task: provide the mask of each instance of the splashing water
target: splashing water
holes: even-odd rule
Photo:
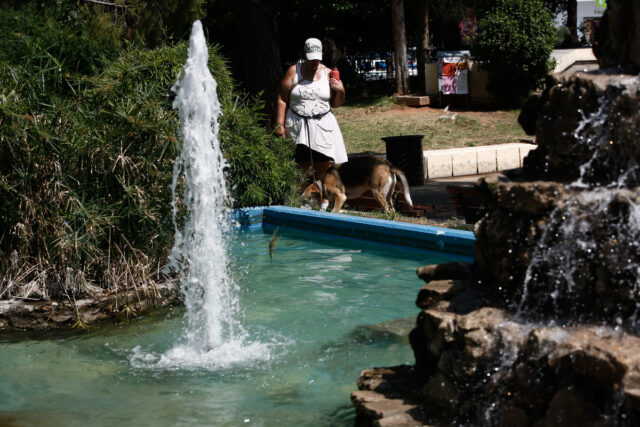
[[[614,128],[608,115],[615,107],[612,94],[608,93],[599,102],[599,108],[591,114],[584,115],[573,133],[578,149],[591,153],[591,157],[579,166],[580,176],[567,187],[575,191],[572,199],[566,200],[552,211],[533,250],[531,260],[526,271],[522,297],[516,314],[520,315],[529,310],[539,310],[547,305],[551,312],[565,311],[571,306],[578,318],[582,318],[584,308],[579,299],[598,301],[602,293],[615,292],[627,295],[626,301],[616,307],[606,307],[611,316],[619,316],[616,321],[619,325],[624,322],[629,329],[640,330],[638,319],[640,314],[640,201],[637,190],[640,168],[633,158],[628,159],[625,166],[619,169],[612,168],[608,163],[615,144],[613,134]],[[547,284],[552,284],[551,292],[547,292]]]
[[[134,356],[137,360],[150,359],[164,367],[225,367],[249,359],[269,359],[269,351],[265,345],[248,342],[248,335],[238,320],[241,314],[237,296],[237,285],[230,279],[225,234],[229,226],[229,197],[224,180],[225,161],[221,151],[218,136],[218,119],[222,112],[216,91],[217,85],[208,68],[208,50],[200,20],[193,24],[187,61],[172,90],[176,95],[173,107],[178,110],[181,126],[182,149],[174,164],[172,188],[172,205],[175,239],[168,266],[178,274],[185,305],[186,328],[182,343],[177,345],[159,358]]]

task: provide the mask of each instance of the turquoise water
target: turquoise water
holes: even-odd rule
[[[173,308],[118,325],[105,325],[87,332],[78,332],[0,335],[0,424],[23,425],[244,425],[271,426],[300,425],[352,425],[354,417],[350,396],[361,370],[375,366],[389,366],[414,361],[407,337],[418,311],[413,303],[422,284],[414,273],[420,265],[455,260],[455,256],[394,248],[361,241],[299,233],[283,229],[271,261],[267,252],[271,232],[239,232],[231,248],[232,276],[241,289],[239,296],[244,327],[259,346],[261,353],[238,366],[208,366],[162,367],[161,357],[182,336],[185,325],[182,308]]]

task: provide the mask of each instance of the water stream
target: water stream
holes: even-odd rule
[[[610,291],[627,295],[627,302],[609,309],[617,327],[624,324],[626,330],[638,331],[637,319],[640,308],[640,269],[637,264],[640,251],[640,206],[637,191],[639,167],[632,157],[621,161],[617,145],[626,143],[616,138],[616,127],[611,124],[611,115],[616,109],[616,98],[622,89],[612,84],[598,102],[598,108],[588,114],[581,112],[582,117],[572,134],[575,149],[586,153],[584,162],[576,166],[580,173],[576,180],[567,185],[567,192],[571,197],[564,200],[549,214],[548,219],[542,228],[525,275],[522,298],[518,307],[518,315],[545,310],[556,315],[573,311],[572,322],[587,321],[589,313],[577,299],[589,295],[594,302],[610,286]],[[543,292],[547,287],[551,291]],[[621,166],[615,167],[617,161]]]

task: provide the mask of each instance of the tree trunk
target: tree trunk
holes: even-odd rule
[[[417,40],[416,53],[418,76],[419,92],[422,94],[426,94],[426,89],[427,85],[426,81],[427,77],[426,72],[426,66],[430,55],[429,48],[430,35],[429,32],[429,0],[419,0],[417,17],[418,21],[417,30],[418,33],[416,38]]]
[[[577,40],[577,0],[568,0],[567,9],[567,27],[571,30],[572,46]]]
[[[396,88],[395,91],[397,95],[403,95],[409,93],[408,74],[407,51],[407,46],[405,29],[404,8],[403,0],[391,0],[393,36],[394,46],[395,84]]]
[[[246,84],[246,88],[250,93],[255,95],[261,93],[265,104],[265,112],[269,118],[268,127],[274,122],[277,109],[277,96],[283,73],[280,61],[280,52],[276,34],[275,22],[273,11],[278,5],[265,0],[240,0],[236,3],[239,20],[239,27],[237,33],[241,40],[242,54],[243,58],[242,65],[243,80]]]

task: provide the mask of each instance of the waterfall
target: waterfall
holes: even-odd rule
[[[574,142],[573,149],[582,152],[582,163],[577,165],[579,177],[566,185],[566,194],[560,195],[563,199],[547,216],[536,243],[532,248],[531,259],[525,274],[522,296],[517,313],[548,311],[554,314],[573,312],[568,320],[586,321],[591,313],[579,300],[597,301],[605,294],[617,294],[623,296],[621,302],[607,307],[606,311],[617,326],[624,325],[628,331],[640,331],[638,320],[640,313],[640,268],[638,264],[640,249],[640,199],[639,195],[640,169],[636,159],[619,149],[631,143],[620,137],[620,125],[611,119],[622,115],[619,111],[620,97],[624,92],[618,85],[610,84],[600,97],[592,111],[586,114],[580,110],[581,119],[572,134]]]

